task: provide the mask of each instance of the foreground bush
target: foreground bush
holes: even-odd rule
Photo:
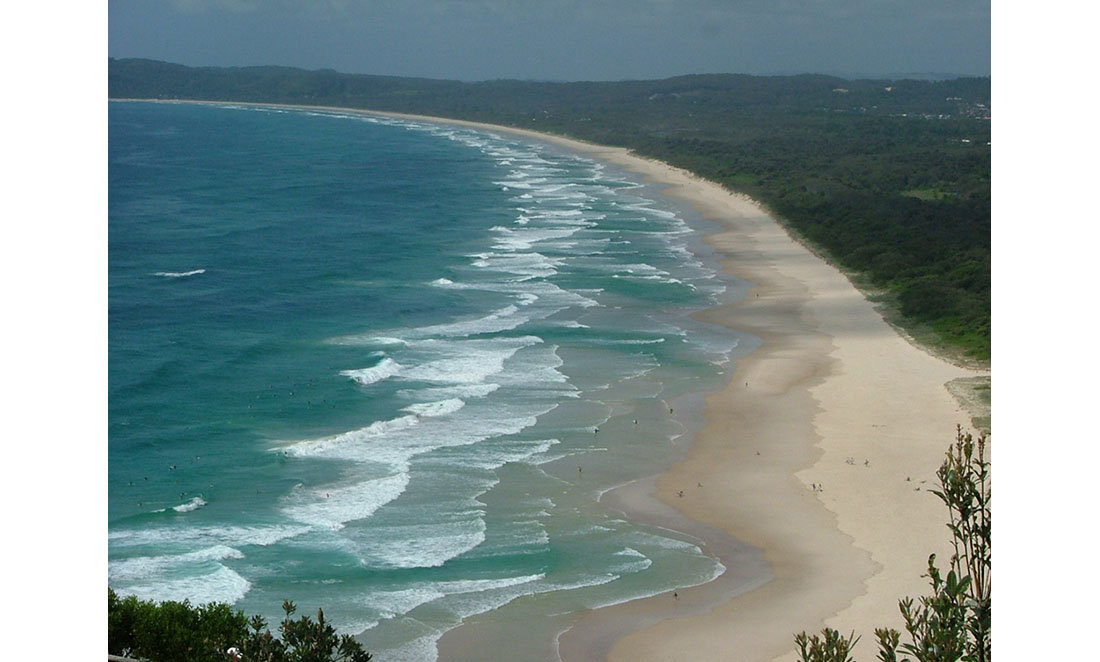
[[[248,620],[243,612],[220,602],[194,607],[187,601],[157,603],[139,600],[134,596],[121,598],[108,588],[108,652],[115,655],[144,659],[154,662],[225,662],[229,648],[238,648],[244,661],[283,662],[366,662],[373,657],[350,635],[337,635],[334,628],[324,620],[323,610],[318,609],[316,622],[308,616],[292,619],[296,608],[293,602],[285,601],[283,605],[285,616],[279,627],[280,639],[272,634],[263,618],[257,615]]]
[[[991,504],[990,467],[986,455],[986,439],[984,435],[975,440],[970,433],[963,434],[960,427],[955,443],[937,473],[941,489],[933,492],[948,506],[954,551],[945,577],[935,563],[935,554],[929,557],[927,574],[932,592],[916,601],[908,597],[898,602],[909,640],[902,644],[900,632],[880,627],[874,631],[879,645],[878,659],[882,662],[911,662],[910,655],[918,662],[989,662],[991,658]],[[854,633],[845,638],[834,629],[825,628],[820,636],[801,633],[795,637],[802,662],[853,662],[849,655],[859,639]]]

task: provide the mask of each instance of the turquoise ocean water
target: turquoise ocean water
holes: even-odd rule
[[[521,598],[548,615],[527,633],[551,646],[562,615],[708,581],[723,569],[686,535],[631,520],[598,502],[605,490],[660,471],[681,453],[686,429],[678,418],[696,395],[722,387],[729,364],[751,340],[692,320],[690,314],[736,295],[741,285],[721,275],[685,211],[625,173],[553,147],[483,131],[337,112],[202,105],[111,102],[109,113],[109,583],[117,592],[157,600],[224,601],[278,623],[283,599],[293,599],[306,614],[321,606],[342,632],[358,634],[379,660],[432,660],[441,634],[470,618]]]

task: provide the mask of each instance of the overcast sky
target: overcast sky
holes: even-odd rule
[[[108,50],[111,57],[141,57],[194,65],[237,66],[272,64],[347,72],[468,80],[500,79],[581,80],[651,79],[691,73],[884,75],[914,73],[990,75],[991,16],[989,0],[108,0]]]

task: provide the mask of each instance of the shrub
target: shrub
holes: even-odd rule
[[[964,435],[959,427],[955,443],[937,473],[941,489],[932,492],[947,505],[954,549],[945,578],[935,563],[935,554],[928,558],[928,572],[932,593],[915,601],[908,596],[898,603],[910,641],[901,644],[901,633],[893,629],[879,628],[874,631],[879,644],[879,659],[883,662],[912,662],[907,656],[899,659],[898,654],[911,655],[918,662],[989,662],[991,658],[991,501],[990,466],[986,456],[987,438],[983,435],[975,440],[970,433]],[[845,640],[836,630],[825,628],[820,636],[801,633],[795,637],[802,662],[852,662],[848,655],[858,640],[854,634]]]

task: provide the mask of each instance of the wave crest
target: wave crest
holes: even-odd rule
[[[202,268],[185,272],[156,272],[154,275],[161,277],[172,278],[180,278],[193,276],[205,273],[207,269]]]

